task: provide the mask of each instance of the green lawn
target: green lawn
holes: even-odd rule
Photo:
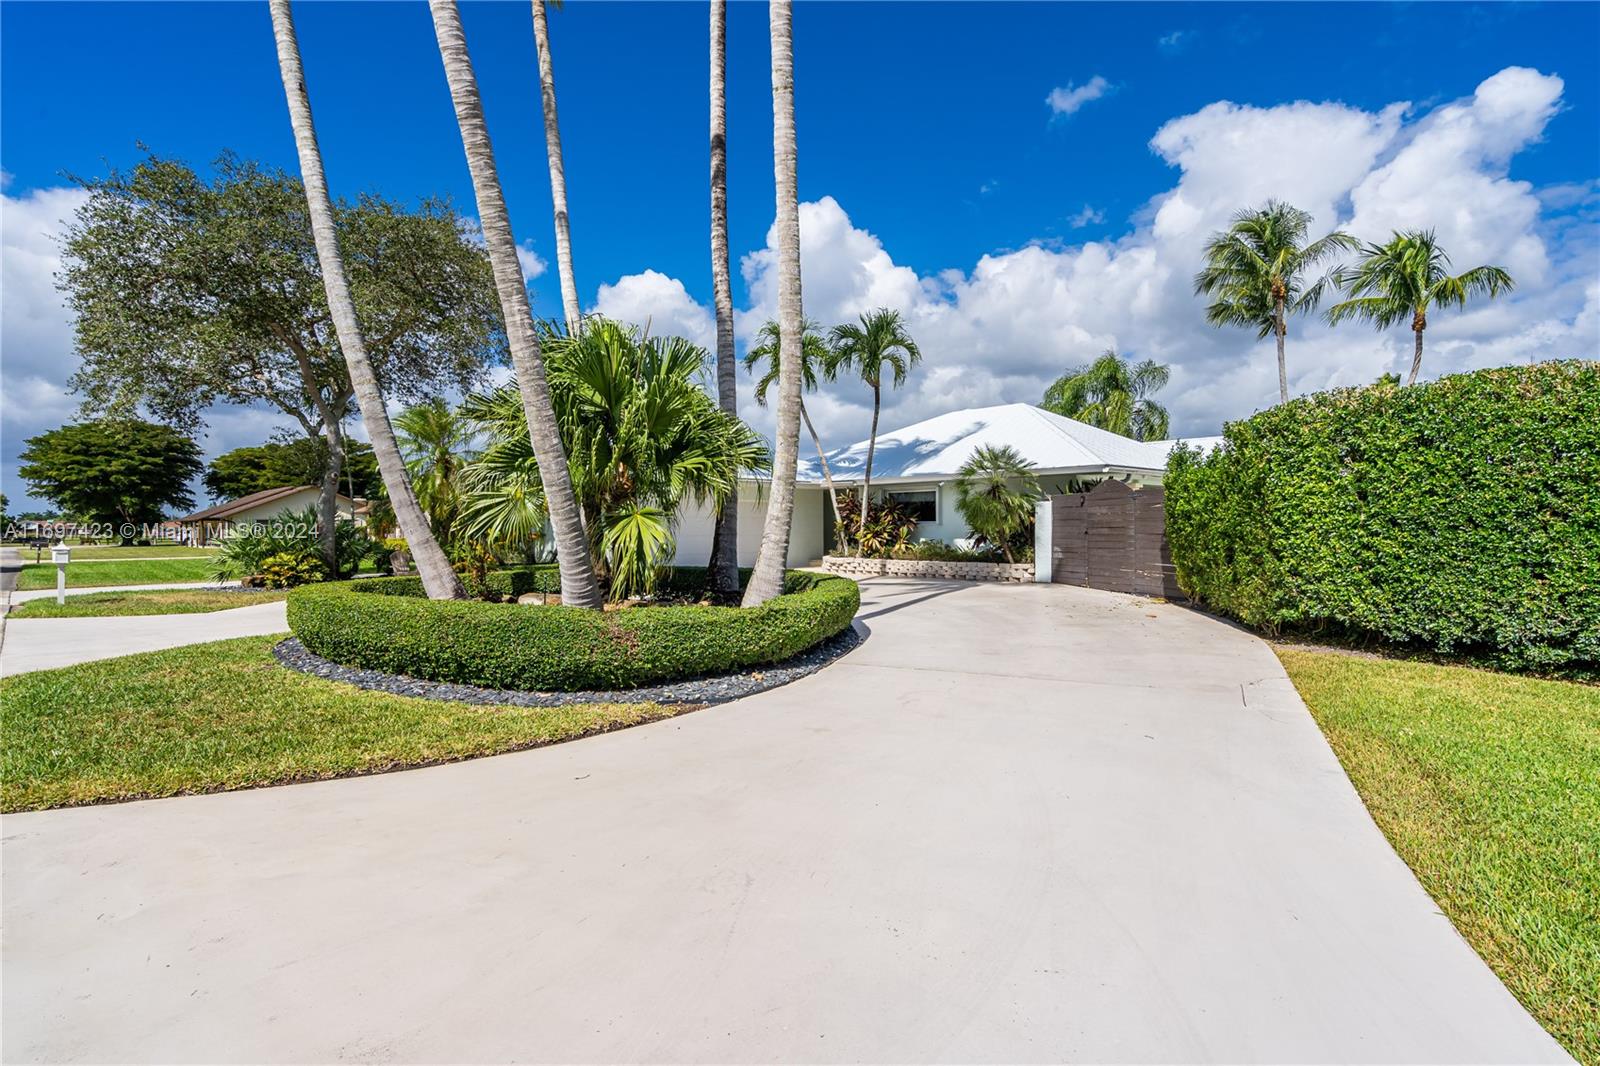
[[[215,549],[168,544],[167,545],[135,546],[101,545],[72,546],[71,555],[73,560],[87,559],[91,560],[114,559],[175,558],[212,558],[216,553]],[[22,549],[23,559],[32,561],[34,555],[30,549]],[[50,557],[49,550],[45,548],[42,558],[47,562]]]
[[[1580,1061],[1600,1064],[1600,688],[1569,682],[1541,680],[1462,667],[1279,648],[1280,658],[1382,830],[1451,920],[1530,1012]]]
[[[238,788],[398,768],[537,746],[677,715],[683,706],[594,704],[549,709],[475,706],[380,694],[300,674],[278,665],[269,650],[279,637],[250,637],[113,659],[0,679],[4,726],[0,750],[0,808],[8,812],[91,802]]]
[[[86,562],[81,565],[69,563],[67,570],[68,587],[90,587],[209,581],[215,568],[211,559],[207,557],[133,561]],[[17,591],[54,588],[56,583],[56,567],[48,561],[41,564],[26,563],[18,574]]]
[[[238,592],[207,589],[112,591],[71,595],[59,606],[53,598],[31,600],[15,606],[10,616],[17,619],[155,615],[204,613],[281,600],[287,596],[287,591]]]

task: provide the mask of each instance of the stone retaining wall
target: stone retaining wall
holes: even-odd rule
[[[1035,575],[1034,563],[1013,564],[963,561],[931,561],[825,556],[822,563],[828,572],[849,577],[894,576],[954,580],[1012,582],[1033,582]]]

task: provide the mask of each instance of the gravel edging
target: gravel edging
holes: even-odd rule
[[[827,666],[861,644],[865,638],[855,625],[780,663],[717,675],[704,675],[656,685],[620,690],[554,691],[500,690],[462,684],[430,681],[338,664],[310,652],[293,636],[273,646],[273,656],[285,667],[321,678],[351,684],[364,689],[405,696],[473,704],[546,707],[593,703],[646,703],[704,705],[726,703],[791,683]]]

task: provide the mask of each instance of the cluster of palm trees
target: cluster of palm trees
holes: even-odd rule
[[[1414,353],[1407,384],[1414,384],[1420,371],[1429,311],[1435,307],[1464,307],[1472,296],[1493,298],[1513,289],[1513,278],[1502,268],[1485,264],[1453,275],[1450,259],[1431,230],[1396,231],[1386,243],[1364,243],[1339,230],[1308,242],[1311,214],[1275,199],[1261,207],[1238,212],[1227,229],[1215,233],[1205,244],[1205,264],[1194,280],[1196,293],[1214,298],[1206,309],[1206,320],[1214,326],[1244,326],[1275,338],[1281,402],[1289,399],[1285,352],[1288,317],[1314,311],[1330,290],[1342,290],[1346,298],[1329,307],[1324,316],[1329,325],[1352,319],[1367,321],[1382,331],[1409,320],[1414,336]],[[1353,263],[1338,263],[1342,253],[1357,255]]]
[[[884,388],[901,388],[922,356],[900,313],[884,307],[860,315],[857,322],[837,325],[824,336],[816,322],[803,319],[798,363],[803,392],[814,392],[821,378],[832,382],[846,375],[858,378],[872,393],[872,415],[855,536],[846,530],[827,456],[802,399],[798,405],[799,415],[812,439],[841,538],[859,543],[869,521],[872,469]],[[781,379],[784,364],[780,323],[769,320],[758,333],[758,342],[748,350],[743,360],[746,370],[756,376],[755,400],[765,406],[770,387]]]
[[[685,494],[709,493],[719,511],[713,582],[721,590],[737,589],[735,474],[686,479],[655,467],[660,455],[611,455],[627,446],[585,420],[622,402],[583,383],[584,370],[615,369],[617,351],[630,350],[634,368],[655,359],[667,379],[678,380],[692,359],[679,343],[649,342],[612,324],[584,322],[577,295],[547,15],[543,0],[531,1],[550,176],[565,329],[540,328],[532,315],[467,41],[455,0],[430,0],[430,12],[474,190],[482,233],[506,327],[515,384],[473,408],[490,428],[491,444],[461,477],[476,500],[452,500],[448,523],[478,530],[495,526],[486,499],[502,504],[503,528],[531,521],[535,505],[551,528],[559,567],[563,605],[599,609],[603,603],[597,572],[611,565],[613,582],[643,582],[639,560],[659,559],[670,534],[670,505]],[[275,40],[320,265],[335,329],[397,524],[406,539],[429,598],[460,598],[466,593],[418,496],[442,505],[447,479],[412,482],[371,363],[344,269],[289,0],[269,0]],[[742,603],[757,605],[782,593],[793,502],[800,414],[802,337],[791,6],[789,0],[769,0],[778,248],[778,425],[769,504],[758,559]],[[759,467],[750,433],[737,434],[726,201],[725,0],[712,0],[710,43],[712,258],[717,313],[719,406],[715,432],[704,407],[671,412],[697,436],[738,447]],[[410,440],[441,436],[436,408],[415,413],[416,424],[402,429]],[[561,349],[566,357],[559,375],[547,369],[547,349]],[[683,445],[684,437],[661,432],[661,446]],[[590,463],[616,459],[605,477]],[[619,478],[630,485],[619,497]]]

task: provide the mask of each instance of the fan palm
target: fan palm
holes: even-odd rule
[[[599,610],[602,601],[568,467],[528,297],[482,107],[482,102],[455,0],[430,0],[429,6],[474,189],[486,251],[489,256],[506,327],[508,345],[528,430],[538,463],[545,504],[556,544],[563,604]]]
[[[440,397],[403,410],[395,419],[398,443],[419,500],[436,535],[443,544],[452,542],[460,499],[459,473],[471,457],[475,428]]]
[[[766,406],[768,390],[777,382],[780,372],[780,330],[777,322],[768,320],[758,332],[759,343],[748,350],[742,361],[746,371],[753,375],[759,365],[763,370],[755,385],[755,399],[758,405]],[[818,370],[825,369],[831,353],[815,322],[808,319],[803,324],[801,377],[803,392],[816,391]],[[838,499],[825,452],[802,399],[800,406],[800,417],[814,444],[833,510],[836,527],[843,531]]]
[[[1333,325],[1349,317],[1369,321],[1379,330],[1387,329],[1409,318],[1414,335],[1414,353],[1407,384],[1414,384],[1420,372],[1428,310],[1431,306],[1464,307],[1471,296],[1484,295],[1491,299],[1514,288],[1513,279],[1502,267],[1482,265],[1456,275],[1450,275],[1450,260],[1431,231],[1395,232],[1387,244],[1369,244],[1361,249],[1357,263],[1338,274],[1338,283],[1348,289],[1349,298],[1329,308],[1326,318]]]
[[[1040,406],[1047,410],[1124,436],[1143,441],[1164,439],[1169,425],[1169,411],[1150,396],[1167,385],[1170,373],[1168,366],[1145,360],[1135,365],[1112,349],[1108,349],[1091,364],[1071,369],[1047,388]]]
[[[825,369],[830,380],[852,369],[872,391],[873,406],[867,456],[864,471],[857,539],[866,526],[869,514],[872,470],[885,374],[889,375],[892,386],[898,388],[904,384],[911,369],[921,361],[920,350],[909,334],[899,312],[883,308],[859,316],[859,322],[837,325],[830,334],[831,354]]]
[[[650,590],[662,560],[671,556],[672,528],[679,506],[686,500],[717,508],[736,491],[741,475],[765,473],[769,465],[766,444],[749,426],[720,410],[700,384],[708,357],[706,351],[678,337],[647,338],[617,323],[592,317],[576,338],[549,324],[543,328],[552,399],[569,461],[569,476],[583,513],[589,547],[599,569],[609,574],[613,598]],[[499,543],[528,536],[542,518],[540,469],[533,458],[514,385],[467,399],[463,412],[488,430],[489,446],[464,472],[463,526],[468,535]]]
[[[735,349],[728,228],[726,126],[726,0],[710,0],[710,44],[710,244],[716,331],[717,395],[720,408],[731,415],[737,416],[737,363]],[[738,590],[738,502],[736,494],[725,502],[716,519],[709,570],[710,587],[728,595]]]
[[[1213,326],[1233,325],[1257,328],[1259,337],[1275,336],[1281,403],[1289,399],[1285,358],[1286,317],[1315,309],[1332,280],[1328,272],[1309,280],[1308,275],[1320,264],[1342,251],[1359,248],[1358,240],[1338,230],[1309,243],[1305,243],[1312,215],[1275,199],[1261,208],[1237,213],[1228,229],[1214,234],[1205,245],[1206,264],[1194,279],[1195,292],[1215,298],[1206,310],[1206,321]]]
[[[1013,446],[991,446],[979,447],[956,474],[957,508],[973,532],[992,544],[1000,547],[1008,563],[1015,562],[1011,539],[1033,515],[1041,491],[1032,465]]]
[[[772,482],[760,545],[750,579],[741,602],[743,606],[757,606],[783,593],[794,505],[801,398],[801,348],[803,328],[798,200],[797,146],[794,99],[793,17],[791,0],[769,0],[769,23],[775,190],[775,227],[777,238],[777,297],[781,352]]]
[[[430,530],[407,477],[382,395],[368,355],[336,235],[333,210],[309,102],[289,0],[272,0],[270,7],[281,74],[296,142],[313,234],[335,333],[349,370],[353,391],[369,434],[386,492],[402,531],[407,538],[427,595],[436,599],[465,597],[464,589]],[[322,531],[331,567],[338,568],[336,523],[326,523]]]

